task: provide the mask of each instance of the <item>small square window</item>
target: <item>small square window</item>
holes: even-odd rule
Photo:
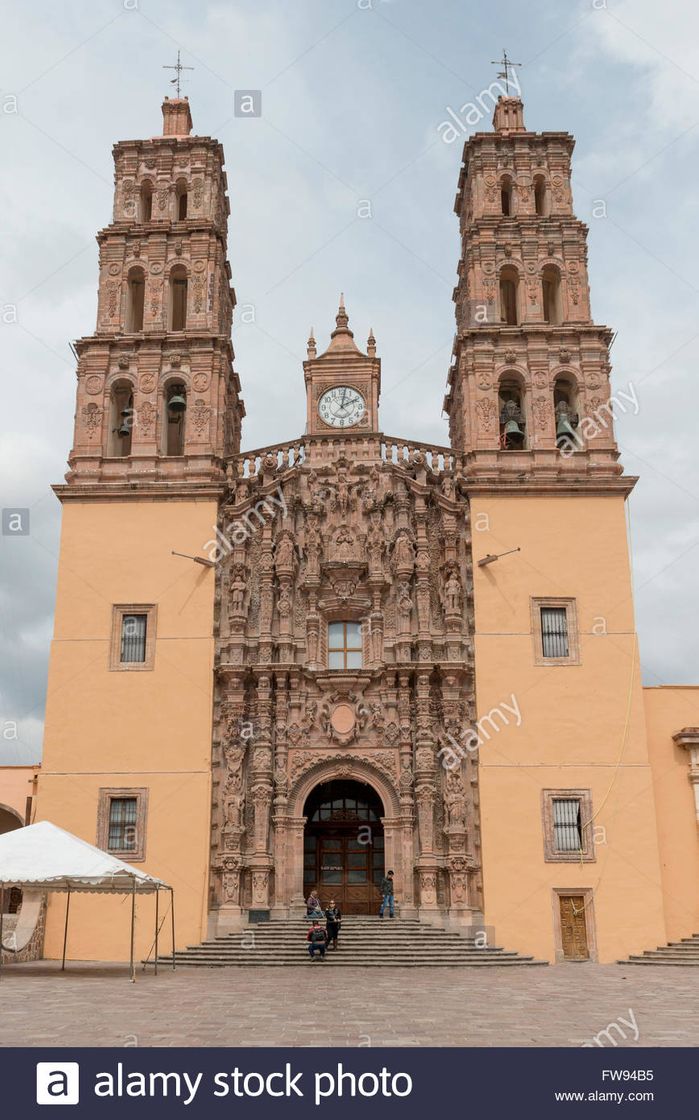
[[[332,622],[328,624],[328,668],[335,670],[361,669],[363,664],[363,640],[361,623],[352,621]]]
[[[131,863],[145,859],[145,838],[148,792],[147,788],[104,788],[99,791],[97,841],[99,847]]]
[[[155,645],[156,610],[155,605],[130,604],[113,606],[112,633],[110,652],[110,666],[111,670],[140,671],[153,669]]]
[[[532,598],[531,603],[531,617],[535,656],[535,663],[539,665],[575,665],[580,664],[576,603],[573,598]]]
[[[592,803],[590,790],[572,789],[570,790],[542,790],[542,810],[544,837],[544,857],[546,862],[590,862],[595,860],[592,830]]]

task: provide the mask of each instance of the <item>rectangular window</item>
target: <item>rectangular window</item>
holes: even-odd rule
[[[123,614],[122,619],[120,660],[122,663],[145,662],[146,653],[147,614]]]
[[[565,607],[540,607],[542,646],[543,656],[549,658],[568,658],[569,654],[567,612]]]
[[[361,623],[352,621],[333,622],[328,625],[328,668],[337,670],[360,669],[363,663]]]
[[[135,862],[145,859],[146,816],[148,796],[148,788],[104,788],[99,791],[97,831],[97,845],[104,850],[123,858],[128,862]]]
[[[595,860],[593,832],[591,793],[589,789],[542,790],[542,819],[544,838],[544,858],[546,862],[591,862]]]
[[[126,798],[111,798],[109,812],[108,839],[108,850],[130,852],[136,850],[137,800],[134,796]]]
[[[110,668],[114,670],[139,671],[152,669],[154,663],[156,616],[156,605],[128,604],[113,606],[112,633],[110,656]]]
[[[580,852],[583,846],[581,816],[581,802],[579,798],[553,798],[553,809],[554,849],[558,852]]]
[[[531,616],[535,658],[535,663],[541,665],[576,665],[580,663],[576,606],[576,601],[572,598],[531,598]]]

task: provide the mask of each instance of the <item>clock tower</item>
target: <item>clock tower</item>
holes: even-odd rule
[[[304,363],[304,375],[307,393],[307,436],[333,435],[351,430],[356,433],[375,433],[378,429],[378,414],[381,362],[376,356],[376,341],[370,329],[366,355],[356,345],[349,323],[342,294],[335,324],[327,350],[318,357],[312,329],[308,342],[307,359]]]

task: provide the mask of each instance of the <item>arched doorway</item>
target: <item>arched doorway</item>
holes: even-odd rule
[[[323,906],[333,897],[344,914],[368,914],[377,912],[380,901],[379,885],[385,871],[384,832],[382,820],[384,809],[380,798],[371,786],[358,780],[338,780],[326,781],[315,787],[306,799],[304,810],[306,821],[304,833],[304,893],[306,898],[314,887],[318,888]]]

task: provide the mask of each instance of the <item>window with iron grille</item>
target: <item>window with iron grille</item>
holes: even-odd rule
[[[544,657],[551,658],[569,658],[568,628],[567,611],[565,607],[540,607],[541,623],[542,651]]]
[[[583,847],[583,841],[581,815],[581,802],[579,798],[555,798],[552,803],[553,813],[554,849],[559,852],[580,852]]]
[[[120,659],[122,663],[145,662],[146,656],[147,614],[125,614],[122,618],[121,643],[121,652]]]
[[[332,670],[360,669],[363,663],[361,623],[353,621],[339,621],[330,623],[328,627],[328,668]]]
[[[580,656],[576,602],[575,598],[549,597],[530,599],[532,633],[535,663],[539,665],[580,665]]]
[[[109,787],[99,789],[97,816],[97,846],[102,849],[127,858],[130,863],[145,859],[146,826],[148,795],[148,787]]]
[[[544,858],[546,862],[593,862],[595,858],[592,819],[592,804],[591,791],[587,789],[542,790],[542,820],[544,840]]]
[[[110,668],[114,670],[137,671],[150,670],[154,668],[157,609],[155,604],[130,603],[113,605],[112,635],[110,649]]]
[[[137,846],[137,829],[138,803],[136,797],[115,797],[110,799],[109,812],[108,839],[108,850],[125,852],[134,851]]]

